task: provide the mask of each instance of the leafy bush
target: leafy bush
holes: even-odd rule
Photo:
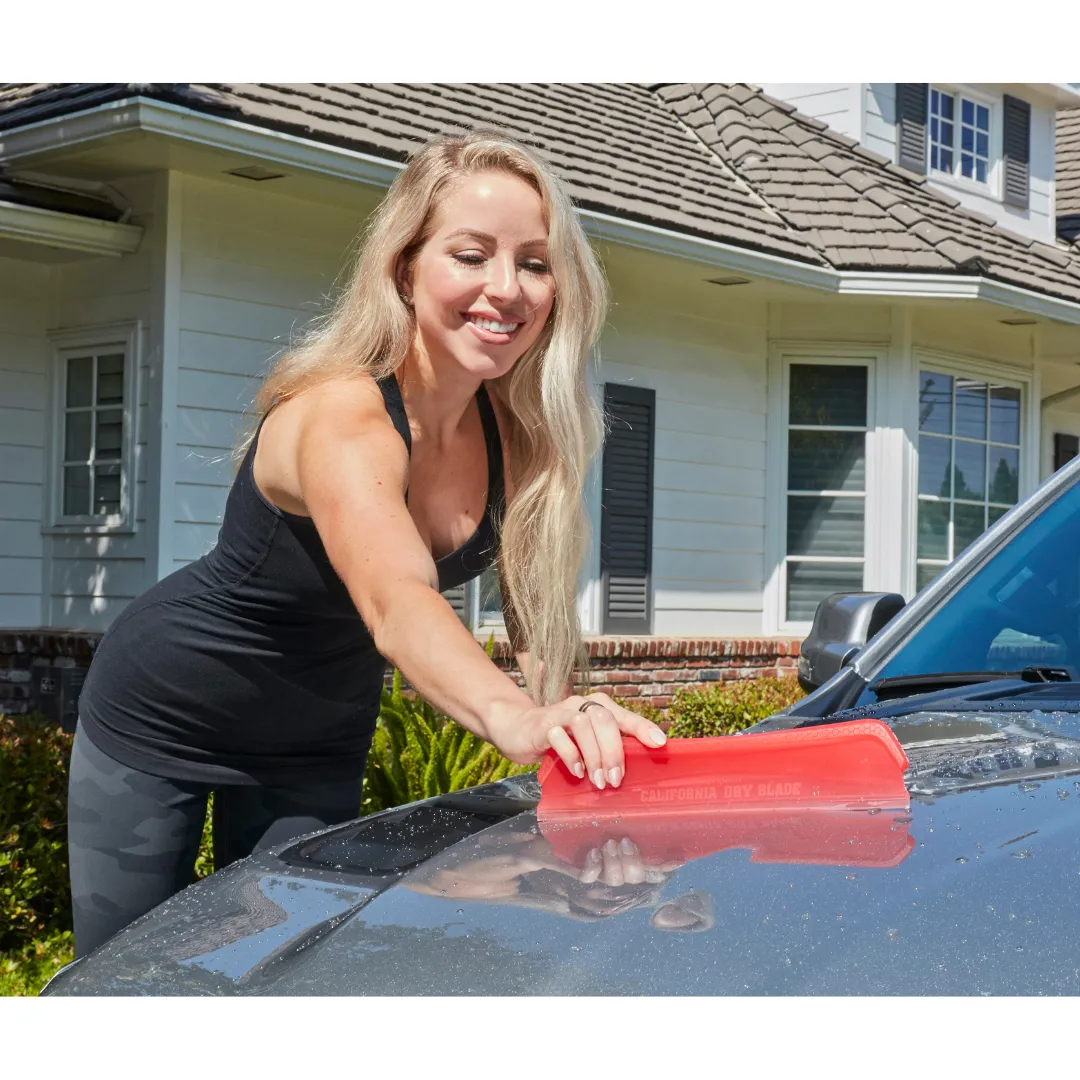
[[[23,947],[34,940],[70,929],[70,894],[66,845],[66,806],[68,765],[72,736],[36,717],[0,715],[0,952]]]
[[[73,935],[69,929],[33,941],[19,949],[0,954],[0,996],[36,996],[52,976],[62,967],[74,960]]]
[[[733,734],[790,706],[805,696],[794,677],[749,679],[725,684],[716,684],[701,688],[683,689],[676,693],[668,712],[669,722],[668,735],[672,737],[701,737]]]
[[[403,693],[401,675],[394,671],[392,690],[383,692],[381,711],[368,759],[364,780],[361,813],[365,815],[408,802],[494,781],[515,774],[532,770],[535,766],[516,765],[500,755],[496,749],[436,710],[418,695],[410,699]]]

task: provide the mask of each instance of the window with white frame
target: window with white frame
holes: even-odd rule
[[[803,623],[812,621],[819,600],[834,592],[862,590],[864,581],[869,372],[867,364],[792,362],[788,368],[786,519],[786,552],[784,562],[784,622]]]
[[[1019,500],[1022,436],[1022,387],[925,368],[920,373],[919,394],[917,588],[921,588]]]
[[[501,629],[504,625],[504,618],[500,585],[497,566],[492,565],[470,583],[470,603],[472,618],[471,626],[475,629]]]
[[[970,180],[980,184],[989,184],[992,164],[991,130],[992,110],[989,104],[962,93],[930,88],[929,142],[931,170],[955,178]]]
[[[134,393],[134,328],[129,327],[113,333],[88,331],[54,335],[54,414],[48,524],[55,527],[115,527],[127,525],[132,519],[131,511]]]

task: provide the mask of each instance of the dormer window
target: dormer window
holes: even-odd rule
[[[961,94],[948,92],[934,88],[930,94],[930,121],[929,142],[931,170],[982,184],[988,184],[991,168],[991,109],[988,105]]]
[[[927,175],[935,181],[1024,210],[1030,207],[1031,104],[1008,94],[997,94],[991,89],[962,86],[943,87],[916,83],[900,83],[896,85],[897,163],[912,172]]]

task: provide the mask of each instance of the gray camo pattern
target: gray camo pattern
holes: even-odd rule
[[[211,786],[149,775],[115,761],[91,743],[80,727],[76,730],[69,777],[68,814],[69,857],[76,956],[84,956],[128,924],[191,883]],[[217,788],[214,801],[214,862],[217,869],[256,851],[358,816],[361,797],[361,777],[354,780],[286,789],[254,785]]]

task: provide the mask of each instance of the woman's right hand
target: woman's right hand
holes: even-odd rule
[[[655,723],[617,704],[604,693],[595,693],[587,697],[573,696],[553,705],[527,709],[508,719],[491,731],[490,740],[504,756],[519,764],[531,764],[540,760],[548,749],[553,749],[574,775],[588,778],[599,790],[609,785],[618,787],[626,773],[622,740],[623,734],[635,737],[646,746],[655,749],[665,744],[667,735]]]

